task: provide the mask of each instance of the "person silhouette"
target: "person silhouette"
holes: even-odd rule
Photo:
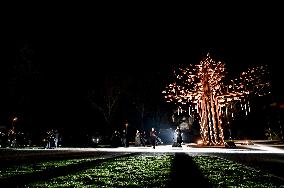
[[[141,146],[141,134],[139,130],[136,131],[135,140],[135,146]]]
[[[175,131],[176,135],[176,139],[177,147],[182,147],[181,143],[182,145],[182,133],[178,125]]]
[[[153,127],[150,132],[150,141],[153,148],[154,149],[155,149],[157,136],[157,133]]]
[[[122,145],[123,147],[127,147],[128,146],[127,139],[127,134],[125,128],[122,133],[121,138]]]

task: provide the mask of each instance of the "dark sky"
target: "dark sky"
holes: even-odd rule
[[[143,17],[131,19],[131,15],[122,18],[118,17],[102,18],[103,16],[94,19],[86,17],[67,16],[38,18],[34,16],[22,18],[19,16],[12,33],[1,44],[3,53],[1,67],[2,96],[9,98],[9,100],[2,99],[2,103],[10,110],[0,109],[7,116],[2,116],[2,122],[14,111],[7,101],[12,101],[11,92],[18,92],[10,88],[14,78],[13,67],[18,67],[26,61],[21,56],[20,50],[27,48],[26,56],[31,62],[34,81],[28,87],[32,87],[31,93],[26,93],[27,96],[31,96],[33,103],[29,107],[38,116],[36,120],[30,120],[39,123],[43,120],[45,124],[67,124],[84,122],[88,124],[91,112],[87,111],[86,94],[90,88],[95,87],[99,79],[107,71],[124,72],[135,78],[155,72],[160,76],[156,79],[162,83],[167,79],[171,66],[182,64],[198,63],[203,56],[208,52],[220,60],[225,62],[229,69],[235,73],[252,64],[269,64],[272,69],[273,85],[276,96],[283,95],[281,91],[283,86],[282,77],[283,30],[280,24],[281,18],[276,13],[268,17],[264,14],[239,17],[238,16],[226,18],[221,14],[215,18],[208,17],[204,19],[193,18],[189,19],[174,17],[159,17],[143,19]],[[160,98],[160,92],[154,84],[153,91],[155,97]],[[25,87],[22,83],[18,83],[21,87]]]

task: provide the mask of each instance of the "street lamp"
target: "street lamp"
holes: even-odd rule
[[[14,132],[15,127],[14,126],[15,122],[19,119],[16,117],[15,116],[12,120],[12,128]]]
[[[128,125],[129,125],[127,121],[125,125],[126,129],[126,135],[127,133]]]

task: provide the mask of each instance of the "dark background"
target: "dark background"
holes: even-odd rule
[[[1,97],[0,102],[0,125],[6,126],[11,123],[11,117],[18,116],[20,125],[28,129],[37,129],[49,127],[80,129],[102,126],[104,122],[101,115],[91,107],[88,96],[90,91],[102,88],[102,82],[105,74],[110,73],[121,76],[128,85],[128,89],[124,95],[123,104],[119,107],[120,113],[119,124],[136,116],[132,100],[127,97],[138,93],[142,90],[147,97],[148,114],[154,112],[157,105],[166,112],[171,111],[171,106],[164,103],[161,91],[170,80],[173,69],[182,64],[198,63],[208,52],[217,60],[225,62],[230,76],[237,75],[248,67],[258,64],[268,64],[271,71],[272,89],[272,95],[267,99],[268,103],[283,101],[282,63],[283,41],[280,13],[276,11],[268,15],[259,10],[250,14],[250,10],[246,9],[242,12],[235,11],[231,15],[229,10],[204,17],[180,15],[172,16],[155,15],[147,17],[142,15],[136,16],[129,15],[111,16],[88,13],[78,14],[70,12],[63,14],[59,11],[55,14],[39,14],[40,10],[35,14],[28,15],[21,13],[8,23],[10,29],[1,44],[2,50],[0,70]]]

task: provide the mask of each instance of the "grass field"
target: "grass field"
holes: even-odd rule
[[[173,170],[174,166],[175,154],[145,154],[143,155],[133,155],[109,159],[99,158],[73,159],[69,160],[51,161],[18,165],[1,169],[0,182],[18,181],[22,181],[21,186],[26,187],[167,187],[172,180],[173,174],[177,170]],[[203,176],[208,179],[212,187],[279,187],[284,185],[282,180],[269,174],[263,172],[231,161],[216,157],[210,156],[190,156],[190,157]],[[183,181],[186,184],[192,181],[190,176]],[[185,174],[187,169],[183,169]]]

